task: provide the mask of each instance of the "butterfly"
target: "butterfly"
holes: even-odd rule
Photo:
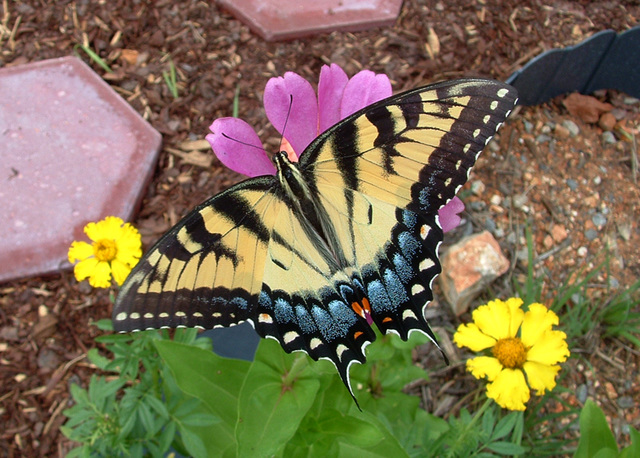
[[[122,332],[173,327],[217,328],[250,322],[260,336],[277,340],[286,352],[304,351],[314,359],[331,360],[355,401],[349,378],[350,365],[365,362],[365,347],[375,339],[374,324],[383,334],[394,333],[405,341],[413,330],[425,334],[438,345],[423,312],[433,297],[431,284],[441,270],[437,252],[443,237],[437,214],[464,183],[478,156],[517,103],[516,89],[501,82],[481,79],[464,79],[434,84],[395,95],[357,111],[318,136],[300,156],[299,163],[291,162],[283,151],[274,155],[277,174],[248,179],[214,196],[192,210],[147,252],[130,274],[119,292],[113,311],[114,330]]]

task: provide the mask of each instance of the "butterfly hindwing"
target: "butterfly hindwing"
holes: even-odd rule
[[[406,340],[412,331],[420,331],[436,341],[425,319],[425,308],[433,297],[431,285],[441,269],[437,252],[443,236],[437,213],[466,181],[478,155],[516,104],[516,90],[500,82],[485,80],[457,80],[408,91],[376,103],[344,119],[314,140],[293,165],[282,152],[275,157],[279,174],[247,180],[201,204],[157,242],[134,269],[119,293],[114,309],[114,328],[119,331],[177,326],[218,327],[249,321],[261,336],[276,339],[286,352],[303,351],[315,359],[332,360],[350,392],[349,369],[353,362],[365,363],[365,347],[375,339],[373,323],[384,333],[394,333]]]

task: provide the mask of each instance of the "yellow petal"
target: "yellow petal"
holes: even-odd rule
[[[122,229],[121,227],[123,223],[121,218],[110,216],[96,223],[92,222],[87,224],[84,229],[85,232],[90,239],[94,241],[105,239],[117,240],[120,236]]]
[[[555,377],[560,369],[560,365],[554,365],[552,366],[535,362],[528,361],[523,366],[530,387],[535,390],[537,395],[542,395],[547,390],[551,390],[556,386]]]
[[[543,333],[551,330],[553,325],[557,325],[559,321],[557,316],[554,312],[549,310],[544,305],[537,303],[535,303],[530,305],[528,310],[524,317],[521,330],[521,338],[526,347],[530,347],[537,343],[540,339]]]
[[[539,339],[527,352],[527,361],[531,361],[540,363],[550,365],[566,361],[570,354],[566,340],[566,334],[561,331],[556,331],[548,330],[541,335]]]
[[[131,271],[131,267],[128,265],[119,261],[118,259],[111,262],[111,270],[115,281],[118,285],[122,285],[124,281],[127,277]]]
[[[522,307],[523,302],[521,298],[509,298],[506,302],[509,313],[509,337],[515,337],[523,321],[524,316],[524,312],[521,307]]]
[[[127,223],[124,227],[120,238],[116,241],[117,251],[117,259],[121,262],[133,267],[139,260],[142,254],[140,233],[132,226]]]
[[[97,288],[108,288],[111,283],[111,270],[109,264],[106,262],[98,262],[89,278],[89,282],[92,287]]]
[[[473,376],[479,379],[485,377],[487,377],[489,381],[493,381],[503,369],[503,367],[497,358],[485,356],[481,356],[467,360],[466,369],[473,374]]]
[[[520,308],[522,301],[518,298],[511,298],[506,302],[499,300],[490,301],[489,303],[476,309],[472,314],[473,320],[481,331],[497,340],[509,337],[515,337],[517,331],[521,323],[524,312]]]
[[[473,323],[460,325],[453,338],[454,342],[460,347],[467,347],[476,352],[495,346],[496,340],[492,337],[488,336],[480,331],[477,325]]]
[[[524,375],[522,371],[518,369],[503,369],[493,382],[487,385],[487,396],[495,401],[502,407],[511,410],[525,410],[525,403],[530,399],[530,391],[526,383]]]
[[[73,264],[77,261],[81,261],[90,257],[94,255],[93,249],[92,245],[82,241],[74,241],[71,245],[68,252],[68,258],[69,262]]]
[[[85,259],[77,263],[74,267],[74,274],[77,281],[81,281],[92,276],[95,269],[99,262],[96,258],[90,257],[92,258]]]

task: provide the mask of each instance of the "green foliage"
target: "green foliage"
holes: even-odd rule
[[[603,324],[603,336],[622,338],[630,342],[640,349],[640,280],[637,280],[630,288],[619,293],[613,296],[603,308],[599,312],[598,320]]]
[[[70,418],[61,430],[68,438],[81,443],[69,456],[165,456],[170,449],[193,457],[277,456],[295,457],[356,456],[443,457],[556,455],[572,453],[575,443],[570,440],[580,410],[565,401],[561,370],[557,388],[541,397],[534,396],[524,412],[508,412],[489,400],[473,411],[476,401],[443,419],[425,412],[418,398],[401,392],[408,383],[429,379],[426,371],[412,363],[411,348],[428,342],[427,338],[415,332],[407,343],[393,335],[381,336],[367,348],[367,365],[352,365],[351,380],[362,411],[358,409],[329,361],[312,362],[304,353],[286,354],[276,342],[262,339],[253,362],[222,358],[211,352],[208,339],[197,339],[195,331],[178,330],[171,341],[167,332],[148,331],[129,335],[109,335],[98,339],[113,356],[108,357],[93,349],[88,357],[99,369],[115,375],[93,376],[86,390],[72,384],[71,392],[75,405],[64,412]],[[602,305],[586,295],[591,281],[606,265],[606,261],[580,277],[579,281],[563,285],[556,293],[552,307],[560,316],[561,327],[569,336],[575,343],[604,323],[606,336],[624,338],[638,345],[638,293],[640,281]],[[589,400],[580,414],[581,438],[575,456],[639,456],[640,434],[631,428],[632,445],[620,452],[600,410]],[[528,279],[520,293],[531,302],[540,301],[542,282],[529,268]],[[111,330],[110,320],[97,323],[102,330]]]
[[[171,93],[173,98],[176,99],[179,97],[176,72],[175,66],[172,60],[169,60],[169,72],[163,71],[162,74],[165,82]]]
[[[93,61],[108,73],[113,73],[113,71],[107,63],[95,52],[87,45],[78,43],[74,47],[74,53],[79,57],[78,49],[82,49],[89,57]]]
[[[63,412],[69,419],[61,429],[64,435],[82,445],[71,452],[68,456],[163,456],[171,447],[186,454],[199,455],[205,450],[198,433],[221,421],[208,407],[179,389],[168,369],[155,350],[154,343],[168,339],[168,332],[147,331],[129,335],[109,335],[98,339],[114,355],[112,359],[100,355],[96,349],[90,350],[88,357],[99,369],[115,373],[115,376],[92,376],[87,391],[74,384],[70,388],[75,405]],[[196,330],[177,330],[174,338],[196,350],[211,346],[207,339],[196,339]],[[97,324],[102,329],[109,329],[111,324],[108,319]]]
[[[581,435],[578,447],[575,453],[574,457],[579,458],[588,458],[595,457],[599,458],[618,457],[630,458],[640,456],[640,433],[630,426],[631,445],[619,452],[614,436],[609,427],[603,412],[593,401],[587,400],[581,413],[579,422]]]

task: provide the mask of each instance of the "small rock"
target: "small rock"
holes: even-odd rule
[[[598,236],[598,234],[596,230],[594,229],[588,229],[586,230],[585,231],[585,236],[587,239],[587,240],[591,241],[595,240]]]
[[[620,408],[627,409],[632,408],[636,405],[632,397],[630,396],[624,395],[626,396],[622,396],[617,399],[617,403]]]
[[[443,273],[439,278],[440,283],[444,294],[453,311],[457,315],[464,313],[473,299],[491,282],[508,270],[509,262],[502,253],[499,244],[488,231],[466,237],[448,249],[442,258]]]
[[[17,327],[9,326],[5,326],[1,328],[0,329],[0,339],[8,341],[16,341],[20,340],[18,333],[18,329]]]
[[[567,186],[569,187],[571,191],[575,191],[576,190],[578,186],[578,182],[574,179],[570,178],[569,177],[566,181]]]
[[[544,238],[543,240],[543,244],[546,249],[550,249],[554,244],[553,240],[551,236],[547,234]]]
[[[628,221],[623,223],[618,223],[617,226],[618,232],[624,241],[629,241],[631,236],[631,225]]]
[[[628,116],[628,112],[625,110],[621,108],[612,108],[611,113],[615,118],[618,121],[624,119]]]
[[[607,220],[605,216],[601,213],[598,212],[593,215],[591,219],[595,226],[599,229],[600,229],[606,224]]]
[[[577,251],[578,256],[583,257],[585,257],[588,253],[588,249],[584,246],[582,246],[578,248]]]
[[[487,205],[484,201],[473,201],[468,204],[469,208],[473,211],[477,212],[485,210]]]
[[[582,384],[577,387],[576,391],[576,395],[579,402],[583,404],[585,403],[587,398],[588,392],[587,386],[584,384]]]
[[[492,138],[488,145],[489,150],[492,152],[497,153],[499,150],[500,152],[500,146],[498,142],[494,140],[496,139],[495,138],[496,137]]]
[[[37,364],[39,368],[48,371],[52,371],[58,367],[61,361],[59,356],[52,350],[45,347],[39,352],[37,359]]]
[[[604,131],[612,131],[617,121],[615,115],[610,112],[606,112],[601,115],[599,119],[598,124]]]
[[[551,236],[554,242],[556,243],[560,243],[566,239],[568,235],[566,228],[562,225],[554,225],[551,230]]]
[[[503,200],[501,196],[497,194],[495,194],[491,196],[490,201],[491,204],[496,206],[500,206],[501,205]]]
[[[640,99],[634,97],[626,96],[628,97],[624,97],[623,102],[627,105],[634,105],[640,102]]]
[[[527,196],[524,194],[517,194],[513,196],[513,201],[514,207],[519,209],[523,209],[528,200]]]
[[[597,176],[593,178],[593,183],[596,185],[600,185],[602,181],[602,178],[599,176]]]
[[[612,131],[604,131],[602,134],[602,142],[604,146],[617,144],[616,143],[616,138]]]
[[[575,137],[579,135],[580,133],[580,129],[576,123],[572,120],[568,119],[565,119],[562,124],[569,132],[571,136],[571,137]]]
[[[533,130],[533,124],[529,121],[525,119],[523,122],[525,130],[527,133],[531,133]]]
[[[471,192],[475,195],[479,196],[485,193],[486,187],[483,182],[479,180],[476,180],[471,183]]]
[[[570,134],[569,130],[564,126],[561,124],[556,124],[554,131],[556,136],[560,139],[565,139],[569,138]]]
[[[545,134],[539,134],[536,138],[536,142],[539,144],[548,142],[552,139],[551,138],[549,135]]]

